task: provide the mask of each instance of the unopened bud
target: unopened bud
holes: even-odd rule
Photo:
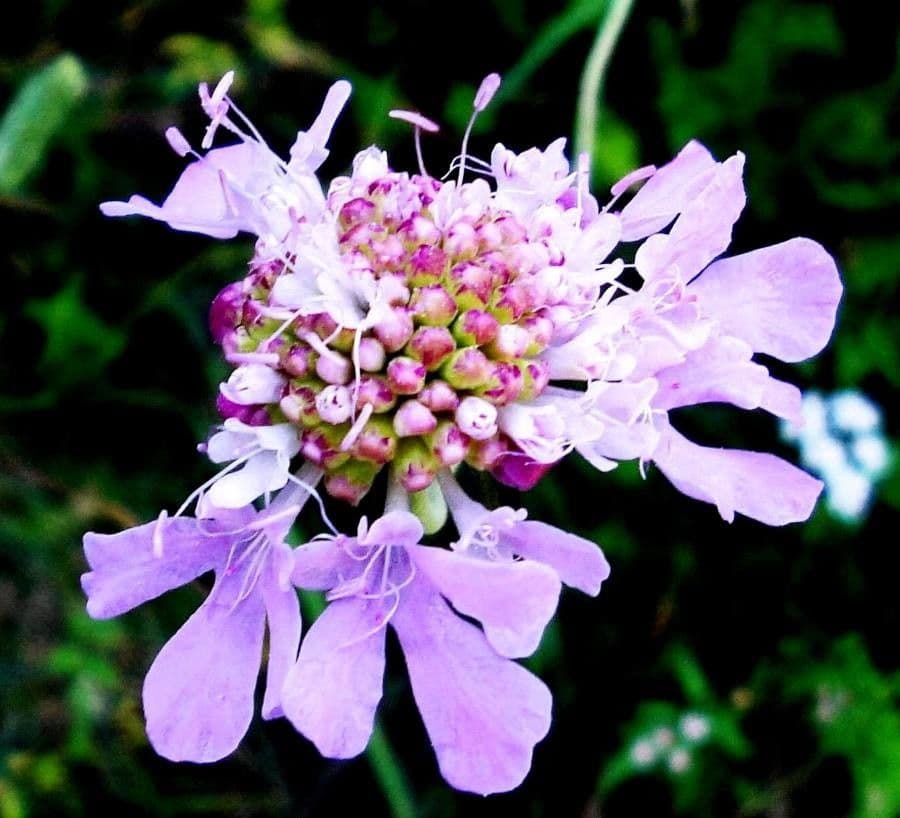
[[[403,348],[412,336],[414,328],[412,316],[406,308],[400,307],[394,307],[374,328],[374,333],[387,352],[395,352]]]
[[[451,467],[463,462],[468,452],[469,440],[452,421],[446,420],[440,422],[434,431],[428,438],[432,451],[444,467]]]
[[[460,315],[453,324],[452,332],[457,341],[464,346],[487,344],[495,338],[499,330],[499,324],[496,318],[483,310],[475,309],[470,309]]]
[[[337,499],[343,500],[355,506],[361,501],[371,488],[381,466],[375,464],[357,460],[351,460],[330,471],[325,477],[325,488],[329,495]]]
[[[498,416],[496,408],[485,400],[474,396],[469,396],[461,402],[455,413],[456,422],[460,430],[469,437],[475,440],[484,440],[495,435],[498,431],[497,420]]]
[[[393,472],[403,488],[410,492],[420,491],[428,487],[434,479],[440,465],[437,459],[420,438],[406,438],[398,442],[397,454],[392,465]]]
[[[450,386],[456,389],[472,389],[485,383],[491,374],[491,365],[485,355],[478,348],[470,347],[453,353],[443,366],[441,370],[442,376]]]
[[[402,395],[413,395],[419,393],[424,386],[427,372],[424,364],[409,357],[401,356],[391,360],[387,367],[387,381],[394,393]]]
[[[441,412],[454,411],[459,404],[459,397],[454,389],[444,381],[438,380],[433,380],[419,393],[418,400],[433,412],[437,413]]]
[[[419,361],[430,371],[437,369],[456,349],[456,344],[450,332],[444,327],[421,327],[414,333],[407,346],[407,355]]]
[[[456,302],[443,286],[435,284],[418,288],[413,295],[411,304],[416,320],[421,324],[432,326],[446,326],[452,321],[457,311]]]
[[[393,425],[395,433],[401,438],[417,436],[426,434],[434,430],[437,424],[437,420],[430,410],[417,400],[408,400],[399,407],[394,416]]]

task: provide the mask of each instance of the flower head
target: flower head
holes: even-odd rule
[[[334,83],[310,129],[299,132],[287,160],[277,157],[230,97],[231,71],[213,88],[200,86],[200,102],[210,121],[197,152],[176,128],[166,133],[173,150],[192,159],[161,207],[138,197],[101,206],[107,215],[143,215],[220,239],[248,231],[257,238],[247,275],[222,289],[210,308],[210,329],[232,369],[216,400],[224,423],[201,448],[223,469],[190,497],[200,497],[198,520],[179,516],[108,537],[90,534],[84,539],[91,571],[83,577],[92,616],[112,616],[213,569],[218,574],[211,596],[159,654],[144,685],[148,731],[157,750],[171,758],[210,761],[232,751],[248,725],[266,621],[271,639],[264,716],[283,714],[327,756],[343,758],[360,753],[368,742],[381,694],[387,626],[398,634],[417,703],[447,781],[481,794],[509,790],[525,778],[534,746],[549,730],[551,697],[543,683],[512,660],[534,652],[565,584],[596,596],[610,569],[597,545],[505,507],[490,510],[464,494],[453,474],[463,464],[517,488],[529,488],[573,450],[604,472],[626,459],[655,464],[682,493],[714,504],[727,521],[738,512],[775,526],[808,518],[821,488],[819,481],[771,454],[697,446],[675,430],[669,414],[684,406],[716,402],[798,418],[800,393],[753,359],[759,353],[794,363],[816,354],[829,338],[842,288],[834,262],[819,244],[802,238],[723,260],[744,201],[742,153],[720,162],[694,141],[666,166],[639,168],[614,185],[605,205],[589,192],[589,157],[569,163],[563,139],[516,153],[498,143],[486,162],[467,151],[474,120],[499,90],[500,76],[490,74],[478,89],[460,150],[443,179],[427,172],[420,137],[439,126],[419,112],[390,112],[413,127],[419,172],[398,171],[377,145],[358,152],[348,173],[323,186],[316,174],[328,154],[326,143],[351,90],[345,81]],[[356,505],[384,470],[388,472],[388,512],[352,537],[320,537],[291,552],[283,536],[318,479],[332,497]],[[419,492],[452,518],[459,535],[449,548],[426,545],[408,496]],[[299,612],[288,579],[300,588],[325,591],[330,602],[299,648]],[[221,131],[238,143],[212,149]]]

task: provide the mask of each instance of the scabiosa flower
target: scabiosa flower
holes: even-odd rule
[[[176,516],[111,537],[88,534],[85,544],[92,570],[84,579],[92,615],[113,616],[213,568],[218,572],[212,595],[154,662],[144,691],[149,733],[156,749],[174,759],[213,760],[231,751],[247,727],[265,623],[272,643],[264,716],[284,714],[327,755],[344,759],[364,750],[383,685],[385,629],[397,631],[414,693],[446,780],[478,794],[512,789],[527,775],[533,748],[549,730],[551,698],[544,684],[511,660],[532,654],[556,606],[562,583],[596,595],[610,569],[596,545],[506,507],[490,510],[464,494],[453,474],[465,465],[517,488],[530,488],[561,458],[575,450],[603,472],[630,458],[657,465],[684,494],[713,503],[728,521],[738,512],[773,525],[807,518],[822,484],[770,454],[702,448],[676,433],[668,414],[681,406],[718,401],[796,418],[800,394],[752,360],[756,352],[794,363],[816,353],[829,339],[841,287],[833,261],[817,243],[802,238],[721,261],[744,201],[741,154],[720,163],[693,141],[668,166],[639,168],[618,183],[603,207],[588,190],[588,156],[569,164],[563,139],[518,153],[498,144],[486,162],[467,152],[471,127],[499,87],[499,75],[487,76],[478,91],[460,153],[440,180],[426,171],[420,135],[439,127],[417,111],[390,112],[413,127],[419,172],[398,172],[376,145],[358,152],[349,172],[322,187],[316,174],[328,154],[326,143],[351,90],[345,81],[334,83],[310,129],[299,133],[287,160],[278,157],[229,96],[231,72],[213,89],[200,85],[201,105],[211,121],[197,152],[176,128],[167,130],[169,144],[190,162],[161,206],[140,197],[101,206],[108,216],[143,215],[219,239],[245,232],[257,237],[247,276],[224,287],[211,304],[209,326],[232,370],[216,399],[224,423],[201,448],[223,469],[198,490],[198,519]],[[320,480],[328,496],[356,505],[384,470],[389,488],[386,514],[351,538],[334,533],[291,551],[282,541],[303,500]],[[325,591],[330,603],[298,649],[299,617],[287,577],[300,588]],[[423,535],[438,533],[449,511],[458,534],[449,548],[422,544]],[[212,149],[218,131],[236,136],[237,144]],[[188,708],[180,722],[172,714],[179,696]],[[172,665],[183,658],[191,673],[174,675]],[[636,185],[643,185],[622,208],[618,202]]]

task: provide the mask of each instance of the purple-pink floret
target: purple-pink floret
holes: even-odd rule
[[[155,521],[112,535],[88,533],[83,540],[90,571],[81,576],[89,614],[98,620],[118,616],[172,589],[185,585],[212,570],[216,579],[206,600],[164,646],[149,669],[144,683],[143,698],[148,737],[159,754],[174,761],[215,762],[234,751],[248,729],[254,710],[254,699],[266,628],[269,632],[268,670],[262,713],[267,720],[282,715],[280,697],[283,680],[296,655],[300,637],[301,620],[297,596],[289,581],[293,552],[282,540],[294,518],[274,507],[259,513],[250,507],[228,512],[215,510],[212,518],[179,517]],[[289,498],[282,496],[282,510]]]
[[[390,511],[356,536],[316,541],[297,549],[293,580],[301,588],[326,591],[330,604],[305,636],[296,665],[288,675],[282,695],[285,716],[329,758],[350,758],[366,749],[382,693],[386,625],[394,628],[403,651],[415,699],[446,780],[458,789],[484,794],[507,791],[519,785],[529,770],[534,745],[548,733],[551,715],[551,694],[540,680],[511,660],[532,654],[556,608],[562,581],[596,594],[609,569],[596,545],[549,526],[505,520],[506,540],[493,538],[490,545],[474,540],[455,551],[421,545],[422,524],[406,511]],[[462,619],[460,614],[479,621],[481,628]]]

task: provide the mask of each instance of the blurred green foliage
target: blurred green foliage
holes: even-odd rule
[[[504,88],[475,131],[475,151],[485,156],[495,140],[520,149],[575,132],[579,75],[606,5],[602,0],[457,2],[434,30],[432,6],[415,0],[315,7],[279,0],[181,3],[149,0],[89,4],[49,0],[27,7],[0,35],[0,203],[4,294],[0,311],[0,771],[0,818],[96,814],[101,807],[132,816],[381,814],[431,816],[768,816],[886,818],[900,814],[900,683],[897,635],[900,617],[893,555],[900,477],[891,474],[867,519],[852,529],[819,511],[808,526],[772,531],[742,520],[728,528],[710,510],[676,496],[660,478],[625,466],[605,477],[569,462],[524,499],[534,517],[565,525],[604,544],[614,575],[597,601],[567,597],[531,666],[543,674],[556,694],[555,728],[537,751],[533,773],[518,792],[486,801],[451,792],[440,780],[401,673],[389,674],[380,730],[366,761],[328,763],[284,724],[256,722],[236,756],[212,768],[185,768],[156,759],[146,744],[140,710],[140,684],[152,655],[196,603],[196,589],[185,589],[114,622],[89,620],[78,584],[81,533],[88,528],[115,530],[173,505],[208,473],[192,447],[215,421],[211,398],[224,370],[205,334],[203,311],[217,289],[241,274],[249,244],[216,245],[151,224],[103,222],[95,205],[139,191],[159,199],[179,168],[160,135],[170,122],[198,134],[195,85],[236,68],[236,94],[275,146],[286,147],[297,128],[308,124],[329,81],[345,75],[356,85],[350,116],[337,128],[328,173],[339,174],[359,147],[377,140],[407,167],[414,156],[405,130],[384,115],[390,107],[413,107],[443,119],[444,132],[426,144],[426,160],[440,167],[454,154],[480,76],[502,70]],[[606,77],[592,172],[598,191],[638,164],[661,163],[691,137],[721,154],[747,152],[750,205],[735,237],[738,250],[810,234],[838,255],[847,287],[839,327],[829,351],[792,374],[803,386],[860,388],[892,411],[900,384],[900,339],[894,306],[900,277],[899,29],[888,8],[795,0],[664,0],[636,4]],[[778,447],[773,423],[712,410],[689,418],[702,438],[765,449]]]

